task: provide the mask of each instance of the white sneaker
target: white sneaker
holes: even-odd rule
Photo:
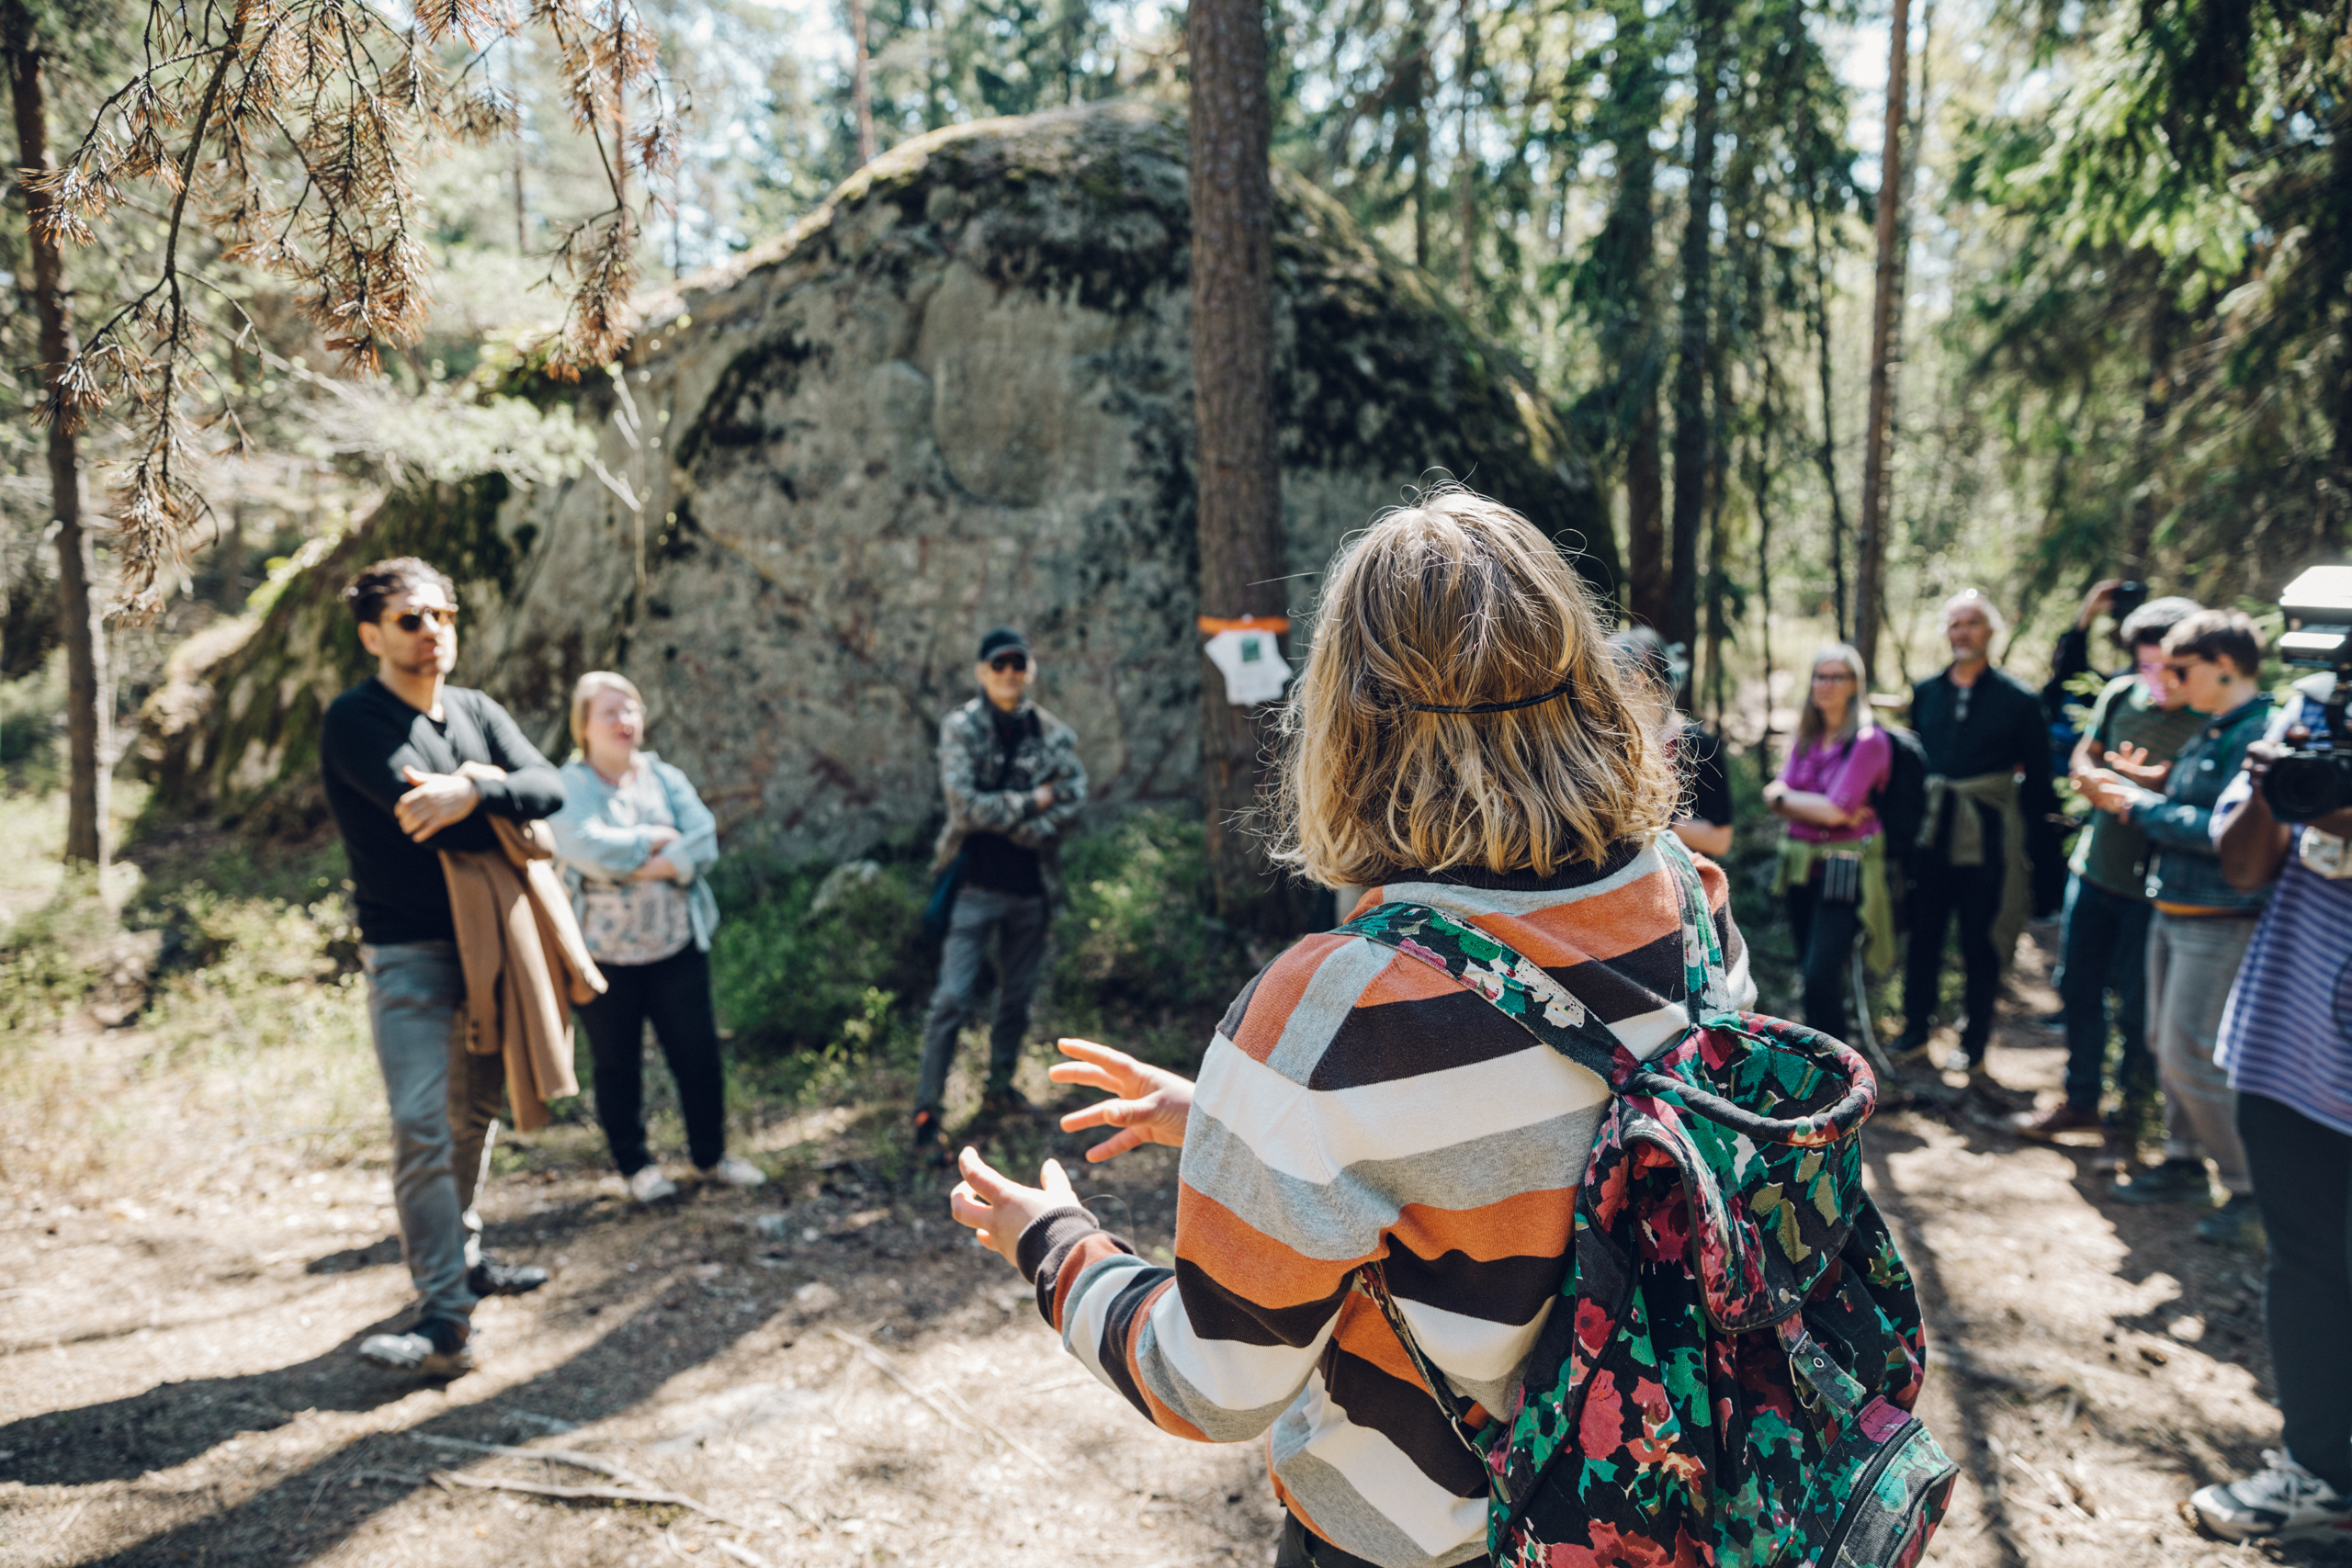
[[[2204,1525],[2216,1535],[2233,1541],[2327,1533],[2352,1539],[2352,1500],[2339,1495],[2282,1450],[2264,1450],[2265,1469],[2248,1477],[2199,1489],[2190,1502]]]
[[[763,1184],[766,1179],[765,1174],[753,1163],[738,1155],[727,1154],[714,1166],[699,1168],[703,1179],[738,1189],[755,1188]]]
[[[639,1202],[650,1204],[676,1195],[678,1190],[674,1182],[664,1176],[657,1165],[647,1165],[628,1178],[628,1186],[631,1194]]]
[[[480,1336],[471,1334],[466,1325],[445,1323],[424,1323],[408,1332],[379,1334],[367,1337],[356,1351],[363,1359],[390,1370],[416,1373],[424,1377],[447,1379],[463,1375],[476,1369]]]

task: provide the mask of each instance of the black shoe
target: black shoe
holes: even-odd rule
[[[468,1274],[468,1288],[478,1297],[523,1295],[539,1289],[548,1281],[549,1272],[540,1266],[506,1264],[485,1256]]]
[[[1024,1095],[1009,1084],[984,1090],[979,1111],[983,1117],[1000,1118],[1035,1114],[1035,1107]]]
[[[1897,1065],[1915,1063],[1927,1064],[1931,1053],[1931,1033],[1928,1028],[1907,1028],[1889,1047],[1890,1061]]]
[[[2250,1195],[2232,1195],[2222,1207],[2195,1225],[2196,1234],[2204,1240],[2233,1247],[2254,1247],[2263,1245],[2266,1236],[2255,1199]]]
[[[944,1167],[949,1163],[951,1153],[941,1113],[937,1109],[922,1109],[914,1112],[911,1139],[914,1153],[924,1164],[933,1167]]]
[[[2119,1184],[2114,1192],[2119,1201],[2137,1205],[2182,1204],[2211,1206],[2211,1190],[2204,1164],[2200,1159],[2167,1158],[2153,1168],[2143,1171],[2128,1184]]]

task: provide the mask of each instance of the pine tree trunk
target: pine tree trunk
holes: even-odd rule
[[[1632,615],[1635,621],[1662,630],[1669,622],[1670,583],[1667,562],[1660,421],[1657,389],[1654,385],[1641,390],[1626,460],[1626,490],[1628,507],[1628,570]]]
[[[854,41],[853,96],[859,167],[870,163],[876,154],[876,141],[871,99],[868,16],[865,0],[849,0],[849,13]]]
[[[1219,618],[1281,615],[1286,607],[1284,549],[1272,394],[1271,120],[1262,0],[1189,0],[1187,24],[1190,56],[1191,342],[1194,387],[1200,613]],[[1275,927],[1284,919],[1263,841],[1236,819],[1258,806],[1272,705],[1246,711],[1227,702],[1223,677],[1202,659],[1202,769],[1207,846],[1219,914],[1238,923]]]
[[[60,616],[67,666],[68,818],[64,852],[67,861],[102,865],[109,790],[106,756],[109,743],[103,617],[95,592],[95,540],[83,524],[83,491],[76,434],[61,420],[49,427],[48,456],[59,565]],[[49,170],[43,68],[31,17],[22,0],[0,0],[0,44],[8,55],[20,169]],[[31,218],[51,205],[51,197],[20,185],[28,213],[28,239],[44,380],[53,386],[75,351],[65,296],[62,256],[55,241],[44,238]]]
[[[1662,631],[1668,641],[1695,647],[1697,638],[1701,534],[1706,508],[1710,433],[1705,400],[1710,378],[1712,239],[1717,111],[1716,74],[1721,21],[1718,0],[1701,0],[1696,24],[1692,147],[1686,221],[1680,258],[1682,292],[1675,381],[1670,585],[1668,618]]]
[[[1848,529],[1837,465],[1833,367],[1827,310],[1830,287],[1830,270],[1825,248],[1817,191],[1808,188],[1815,272],[1813,323],[1817,353],[1817,374],[1822,409],[1822,438],[1816,456],[1830,509],[1829,553],[1832,575],[1834,620],[1838,641],[1849,639],[1849,601],[1845,548]]]
[[[1872,315],[1864,471],[1856,554],[1855,615],[1856,646],[1874,671],[1883,624],[1886,540],[1888,441],[1893,396],[1890,364],[1900,269],[1902,156],[1909,72],[1907,57],[1908,0],[1893,0],[1882,169],[1876,214],[1876,275]]]

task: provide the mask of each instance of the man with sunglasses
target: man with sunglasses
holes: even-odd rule
[[[984,1117],[1020,1112],[1028,1103],[1012,1085],[1044,956],[1053,896],[1058,886],[1058,844],[1081,810],[1088,785],[1073,730],[1027,697],[1037,670],[1026,639],[1015,628],[998,627],[983,637],[974,673],[982,693],[942,720],[937,757],[947,817],[933,862],[951,908],[939,977],[926,1021],[913,1129],[914,1146],[926,1159],[944,1163],[947,1148],[940,1108],[957,1036],[973,1010],[979,972],[991,935],[997,939],[999,987],[982,1105]]]
[[[420,1313],[409,1331],[370,1336],[358,1350],[379,1365],[445,1378],[470,1371],[476,1355],[469,1318],[480,1297],[526,1292],[547,1282],[545,1269],[501,1264],[481,1252],[474,1191],[490,1126],[503,1106],[503,1059],[468,1051],[464,1034],[465,985],[450,898],[439,852],[497,850],[492,816],[527,821],[552,816],[565,801],[560,776],[500,705],[480,692],[446,684],[457,655],[457,606],[449,579],[420,559],[398,557],[366,567],[344,592],[363,649],[377,660],[377,673],[338,696],[324,714],[320,746],[325,795],[346,850],[368,981],[370,1026],[390,1106],[394,1202]]]
[[[2156,1071],[2145,1040],[2146,937],[2153,908],[2144,888],[2150,850],[2146,834],[2112,813],[2093,810],[2075,842],[2064,907],[2060,981],[2068,1055],[2064,1100],[2041,1112],[2020,1112],[2012,1122],[2018,1134],[2046,1142],[2068,1131],[2104,1128],[2098,1168],[2120,1172],[2135,1157],[2141,1124],[2156,1103]],[[2169,596],[2146,603],[2125,618],[2116,636],[2133,654],[2134,671],[2108,682],[2071,753],[2069,774],[2078,782],[2111,752],[2138,758],[2145,770],[2166,768],[2206,719],[2188,707],[2188,692],[2166,675],[2162,642],[2172,627],[2201,607],[2189,599]],[[2110,1033],[2107,996],[2114,993],[2113,1027],[2121,1043],[2116,1075],[2120,1106],[2104,1123],[2100,1112]]]

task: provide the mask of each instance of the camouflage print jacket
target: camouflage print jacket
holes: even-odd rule
[[[1080,815],[1087,794],[1087,779],[1071,728],[1038,705],[1025,701],[1019,711],[1025,732],[1008,762],[1001,755],[986,697],[977,697],[943,717],[937,759],[947,817],[935,851],[933,871],[943,870],[958,853],[967,836],[974,831],[997,832],[1020,846],[1037,851],[1048,889],[1058,897],[1058,851],[1062,839]],[[1043,784],[1054,786],[1054,803],[1041,812],[1033,795]]]

